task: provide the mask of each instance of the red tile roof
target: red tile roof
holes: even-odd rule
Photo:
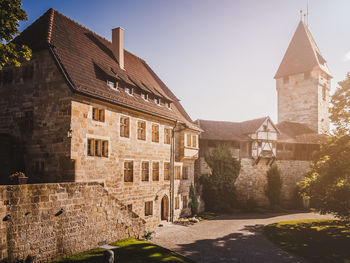
[[[320,68],[322,70],[331,77],[331,75],[325,60],[322,55],[318,47],[307,26],[301,21],[300,22],[286,52],[280,65],[275,76],[275,79],[294,74],[311,71],[316,67]]]
[[[124,53],[125,61],[124,70],[120,69],[118,62],[112,52],[112,43],[67,17],[52,9],[50,9],[45,13],[24,31],[21,34],[15,41],[27,44],[34,52],[46,48],[51,47],[60,64],[67,75],[72,86],[73,91],[105,100],[114,103],[127,106],[139,110],[144,111],[164,117],[185,122],[190,128],[199,129],[193,123],[189,116],[185,111],[176,97],[166,86],[152,70],[145,61],[129,52],[125,50]],[[147,92],[151,97],[155,96],[165,101],[171,102],[171,110],[164,106],[156,105],[153,100],[145,101],[138,92],[131,96],[122,89],[119,92],[111,89],[106,83],[107,79],[112,80],[118,79],[125,84],[133,86],[137,90]]]
[[[319,134],[305,125],[300,123],[290,122],[285,121],[280,123],[276,125],[280,131],[281,133],[278,137],[278,141],[281,142],[291,143],[312,144],[318,144],[321,142],[325,141],[325,140],[327,136],[325,135]]]
[[[214,121],[208,120],[197,120],[195,121],[200,127],[203,131],[200,136],[201,139],[206,140],[211,140],[234,141],[243,141],[252,140],[246,135],[256,132],[257,129],[259,129],[266,119],[269,119],[269,117],[265,117],[257,119],[241,122]]]

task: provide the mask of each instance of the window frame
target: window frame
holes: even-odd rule
[[[170,162],[164,162],[164,168],[163,166],[164,170],[163,168],[164,172],[164,181],[170,181]],[[166,167],[166,166],[168,166],[167,170]]]
[[[150,162],[148,161],[141,161],[141,181],[144,182],[149,182],[150,180],[149,181],[150,177],[149,179],[150,171],[149,173],[150,167]],[[144,169],[144,166],[142,165],[147,164],[147,169]],[[144,171],[147,171],[147,174],[145,175],[144,176]]]
[[[153,216],[153,201],[145,201],[144,212],[145,212],[145,216]]]
[[[183,207],[182,205],[183,209],[189,208],[188,207],[188,199],[186,195],[184,195],[183,194],[182,199]]]
[[[157,143],[161,142],[160,141],[159,138],[160,140],[160,125],[155,123],[152,123],[152,142]],[[154,129],[154,127],[157,127],[157,130]]]
[[[108,143],[109,145],[109,140],[94,138],[89,138],[91,137],[87,138],[87,156],[94,157],[103,157],[108,158],[109,156],[109,148]]]
[[[123,172],[124,182],[127,183],[132,183],[134,178],[134,171],[133,167],[134,165],[134,161],[132,160],[124,160],[123,165]],[[131,164],[131,169],[129,165],[126,166],[126,164]]]
[[[181,166],[179,165],[175,165],[174,170],[174,179],[177,180],[181,180]],[[177,172],[178,171],[180,172]]]
[[[130,138],[130,117],[128,116],[121,115],[119,121],[120,119],[119,123],[120,127],[119,131],[120,133],[120,137],[126,138]],[[122,120],[126,120],[128,122],[126,123],[122,122]],[[127,130],[127,135],[126,133]]]
[[[93,106],[92,109],[92,116],[91,116],[93,121],[101,122],[105,122],[105,109],[96,107]]]
[[[158,161],[153,161],[152,164],[152,181],[159,181],[160,175],[160,162]],[[158,165],[155,165],[156,164]]]
[[[171,132],[171,128],[169,128],[165,127],[164,130],[164,144],[171,144],[171,136],[172,138]]]
[[[137,139],[139,140],[146,141],[147,124],[146,121],[142,120],[138,120],[137,123]],[[142,124],[144,124],[144,127],[142,127]],[[141,128],[140,126],[141,123]]]

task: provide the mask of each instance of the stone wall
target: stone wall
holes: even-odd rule
[[[267,182],[266,174],[270,166],[268,165],[262,159],[258,164],[254,164],[254,160],[250,158],[241,158],[241,171],[236,181],[235,185],[236,187],[238,200],[243,203],[250,199],[255,200],[259,206],[268,206],[269,202],[265,194]],[[284,160],[279,160],[275,162],[281,172],[282,180],[282,188],[281,190],[282,194],[281,198],[283,206],[290,207],[295,207],[295,199],[296,183],[303,179],[303,177],[307,170],[310,164],[310,161]],[[201,171],[201,175],[210,174],[210,170],[207,165],[204,158],[200,157],[197,161],[196,166],[201,168],[197,168],[197,171]],[[195,175],[198,183],[199,176]],[[203,204],[201,204],[201,210],[203,210]]]
[[[130,211],[105,190],[103,184],[95,183],[58,183],[56,184],[42,184],[7,186],[0,186],[0,261],[5,260],[12,262],[18,259],[25,259],[28,255],[35,256],[38,262],[46,262],[51,259],[97,247],[99,242],[110,242],[120,239],[130,237],[140,238],[145,232],[145,221]]]
[[[282,178],[282,201],[284,205],[292,207],[295,205],[294,202],[296,187],[296,183],[303,179],[306,172],[309,167],[311,162],[309,161],[282,160],[278,160],[276,163],[281,172]]]
[[[329,133],[329,125],[330,125],[328,108],[329,110],[330,92],[330,81],[322,71],[314,69],[305,79],[304,73],[297,74],[289,76],[289,80],[285,82],[282,78],[276,79],[276,86],[278,94],[278,122],[288,121],[302,123],[319,133]]]
[[[0,72],[3,75],[5,71],[12,76],[11,81],[0,83],[0,134],[9,134],[12,138],[8,140],[12,145],[12,151],[16,154],[10,157],[13,161],[10,169],[0,170],[0,184],[9,184],[7,180],[9,172],[24,171],[29,177],[29,183],[50,182],[73,181],[74,163],[71,162],[69,154],[70,150],[70,140],[67,136],[67,133],[70,128],[70,117],[71,99],[72,93],[47,50],[34,53],[32,59],[28,62],[23,63],[21,67],[12,67]],[[6,160],[0,157],[1,166]],[[32,70],[32,74],[24,73],[29,71]]]

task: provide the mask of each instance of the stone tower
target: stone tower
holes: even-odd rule
[[[278,95],[278,123],[285,121],[294,122],[305,124],[319,134],[325,134],[329,133],[329,112],[330,90],[330,81],[332,77],[329,71],[328,67],[307,26],[301,20],[285,54],[274,78],[276,79],[276,87]]]

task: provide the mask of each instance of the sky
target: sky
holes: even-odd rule
[[[114,0],[22,0],[22,8],[27,12],[28,21],[20,23],[20,32],[51,7],[105,38],[111,40],[111,29],[120,26],[125,29],[125,49],[144,59],[178,98],[193,120],[200,119],[234,121],[241,121],[268,116],[277,122],[277,97],[274,76],[300,20],[300,9],[306,10],[307,0],[126,0],[122,1]],[[350,69],[350,14],[350,0],[309,0],[309,28],[323,56],[326,60],[333,76],[332,91],[337,87],[337,83],[345,78]]]

